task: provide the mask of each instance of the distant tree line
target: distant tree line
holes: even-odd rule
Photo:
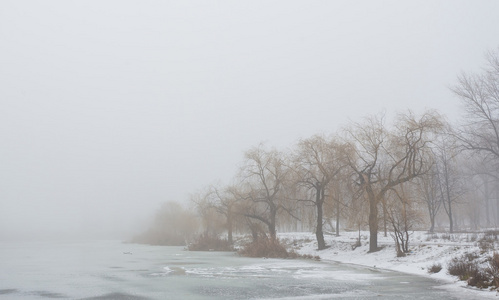
[[[360,121],[351,123],[329,135],[316,135],[300,140],[287,151],[282,151],[260,144],[245,152],[242,166],[229,185],[211,185],[192,196],[204,237],[225,235],[229,243],[233,243],[233,232],[250,233],[255,241],[262,238],[275,239],[278,231],[314,231],[319,249],[327,248],[324,233],[340,235],[340,230],[369,230],[369,248],[371,252],[378,251],[378,234],[392,235],[399,256],[409,251],[410,232],[414,230],[445,230],[451,232],[458,230],[475,230],[499,226],[499,50],[488,53],[486,66],[481,73],[459,75],[457,84],[450,89],[460,100],[466,116],[457,124],[451,125],[439,112],[429,110],[418,115],[409,111],[390,118],[382,113],[365,117]]]

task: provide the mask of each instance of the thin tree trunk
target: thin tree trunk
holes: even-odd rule
[[[383,211],[383,215],[384,231],[384,237],[387,237],[387,215],[386,204],[386,200],[384,200],[382,201]]]
[[[496,229],[499,225],[499,186],[496,185],[496,190],[495,188],[496,194],[495,192],[496,196]]]
[[[489,229],[490,225],[489,206],[489,195],[490,197],[489,193],[490,193],[488,184],[488,180],[485,180],[485,184],[484,182],[485,188],[485,200],[484,198],[485,206],[486,221],[486,225]]]
[[[252,235],[252,239],[255,244],[258,241],[259,237],[259,233],[258,228],[256,224],[250,221],[248,221],[248,225],[251,231]]]
[[[318,244],[318,250],[322,250],[326,248],[323,231],[323,199],[322,194],[323,192],[321,187],[317,185],[316,190],[316,200],[317,214],[316,235],[317,240]]]
[[[227,222],[228,238],[228,242],[231,246],[233,243],[233,230],[232,217],[232,213],[230,209],[229,209],[227,213]]]
[[[361,226],[359,222],[358,227],[358,240],[360,246],[361,240]]]
[[[276,240],[276,212],[277,211],[273,210],[271,212],[271,218],[270,222],[268,226],[269,228],[269,233],[272,240]]]
[[[339,232],[340,216],[340,204],[339,199],[336,204],[337,204],[336,209],[336,236],[339,236]]]
[[[453,221],[452,208],[450,200],[448,203],[449,207],[448,208],[448,215],[449,219],[450,229],[449,228],[450,233],[453,233]]]
[[[409,232],[408,234],[409,227],[407,215],[407,209],[405,200],[404,198],[403,209],[404,232],[401,233],[404,235],[405,235],[405,242],[403,245],[402,244],[404,253],[406,253],[410,250],[408,248],[409,236]]]
[[[453,229],[454,225],[452,211],[452,204],[451,193],[449,183],[449,176],[447,167],[444,168],[445,172],[444,177],[445,175],[445,180],[446,200],[448,204],[448,208],[447,213],[449,218],[449,222],[450,230],[449,228],[450,233],[453,233]]]

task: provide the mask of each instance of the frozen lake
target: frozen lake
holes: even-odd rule
[[[0,299],[276,299],[439,299],[461,299],[438,288],[439,283],[425,278],[387,271],[305,260],[288,260],[243,258],[231,253],[183,251],[182,247],[167,247],[125,244],[115,241],[73,242],[0,242]]]

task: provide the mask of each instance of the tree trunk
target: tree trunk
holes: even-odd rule
[[[444,169],[445,173],[444,172],[445,186],[445,191],[446,199],[448,206],[448,207],[447,213],[449,218],[449,222],[450,230],[449,228],[450,233],[453,233],[453,223],[452,208],[452,204],[451,193],[450,189],[448,168],[445,165]],[[445,204],[444,207],[445,209]]]
[[[431,233],[435,232],[434,231],[435,223],[435,218],[434,216],[430,216],[430,220],[431,224],[429,231]]]
[[[359,222],[358,227],[358,240],[360,246],[361,238],[361,226]]]
[[[452,207],[450,201],[449,203],[449,208],[448,213],[450,229],[449,228],[450,233],[453,233],[453,224]]]
[[[496,213],[497,211],[496,218],[496,229],[499,225],[499,186],[496,185],[495,192],[496,190]]]
[[[433,205],[428,202],[428,206],[427,204],[430,219],[430,223],[431,225],[429,231],[431,233],[435,232],[434,231],[435,226],[435,222],[436,210],[435,210]]]
[[[340,215],[340,203],[339,199],[338,199],[336,207],[336,236],[339,236],[339,231]]]
[[[317,240],[318,244],[318,250],[322,250],[326,248],[326,246],[323,233],[323,197],[321,197],[322,190],[320,186],[316,188],[316,200],[317,214],[316,235]]]
[[[485,190],[485,200],[484,198],[485,206],[486,221],[486,225],[489,229],[490,225],[489,207],[489,193],[490,195],[488,184],[488,180],[485,180],[484,186]]]
[[[376,199],[369,199],[369,225],[370,237],[369,252],[374,252],[378,251],[377,241],[378,227],[378,210],[377,203]]]
[[[248,221],[248,225],[250,229],[251,230],[253,243],[256,243],[258,241],[259,237],[259,232],[257,227],[256,224],[255,224],[250,221]]]
[[[228,243],[231,245],[233,245],[233,237],[232,214],[231,210],[229,209],[227,213],[227,221],[228,239]]]
[[[408,229],[405,229],[405,233],[404,231],[405,237],[405,242],[404,249],[403,249],[405,253],[409,253],[409,233]]]
[[[384,232],[384,237],[387,237],[387,213],[388,215],[386,208],[386,200],[383,199],[382,203],[383,211],[383,216]]]
[[[401,249],[400,244],[398,240],[398,237],[396,240],[396,249],[397,257],[404,257],[405,255],[403,251]]]
[[[401,189],[404,196],[403,203],[403,219],[404,225],[402,235],[403,237],[405,234],[405,238],[402,238],[402,248],[405,254],[406,253],[409,251],[408,246],[409,237],[408,230],[409,232],[409,227],[407,215],[407,206],[404,189],[403,190],[403,185],[401,185]],[[405,239],[405,243],[404,241]]]
[[[271,219],[269,225],[268,223],[269,233],[272,240],[276,240],[276,217],[277,211],[275,210],[271,210]]]

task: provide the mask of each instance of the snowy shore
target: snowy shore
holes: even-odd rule
[[[313,233],[278,233],[279,240],[298,253],[321,257],[322,261],[332,261],[351,264],[362,265],[367,267],[384,269],[429,277],[444,283],[443,288],[473,298],[499,299],[499,292],[468,287],[465,281],[459,281],[457,277],[447,274],[447,264],[454,257],[472,252],[477,253],[484,257],[492,255],[493,249],[484,252],[478,241],[484,235],[467,233],[449,234],[442,233],[430,234],[423,232],[414,232],[410,239],[410,253],[404,257],[396,257],[394,241],[390,236],[384,237],[382,231],[378,236],[378,246],[383,247],[380,251],[373,253],[368,253],[369,245],[369,232],[361,232],[361,246],[353,249],[358,239],[359,232],[341,232],[340,236],[330,235],[325,235],[326,242],[329,248],[319,251],[317,249],[317,242]],[[441,272],[429,274],[428,269],[435,264],[441,264],[442,268]]]

